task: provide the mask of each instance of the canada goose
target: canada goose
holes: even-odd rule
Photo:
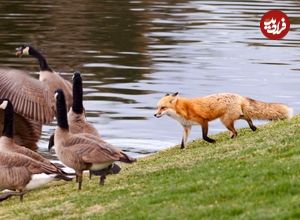
[[[39,76],[39,80],[48,86],[51,94],[54,94],[55,90],[59,88],[63,90],[65,94],[66,98],[66,102],[68,107],[68,110],[72,105],[72,86],[70,82],[62,78],[59,73],[56,72],[51,69],[43,55],[33,47],[29,45],[23,45],[16,49],[17,50],[16,55],[20,57],[23,55],[29,55],[36,58],[38,61],[40,68]]]
[[[10,68],[0,68],[0,98],[9,98],[15,108],[15,119],[14,124],[15,142],[20,145],[25,146],[33,150],[38,149],[36,144],[40,137],[42,128],[42,124],[49,123],[53,121],[55,114],[55,106],[53,96],[54,91],[60,87],[65,88],[65,92],[71,95],[71,83],[68,88],[67,84],[69,84],[57,74],[45,70],[40,72],[40,81],[34,78],[30,77],[28,72]],[[25,50],[32,51],[25,48],[18,50],[17,54],[21,54]],[[0,129],[3,129],[3,121],[0,120]],[[1,115],[4,111],[0,111],[0,118],[2,119]],[[40,55],[40,60],[42,60],[42,56]]]
[[[8,153],[0,152],[0,188],[1,190],[5,189],[14,190],[21,192],[37,188],[45,184],[58,178],[58,179],[71,180],[65,176],[61,174],[52,166],[48,165],[32,159],[24,155],[16,153]],[[20,195],[20,200],[23,201],[23,192]]]
[[[73,81],[72,90],[73,88],[73,103],[67,115],[68,117],[69,128],[70,132],[74,134],[81,133],[87,133],[93,135],[98,138],[101,138],[100,134],[94,126],[86,120],[85,113],[83,105],[83,93],[82,80],[80,72],[75,72],[72,79]],[[94,171],[90,170],[89,177],[89,179],[91,179],[93,172]],[[98,173],[93,174],[98,175],[103,176]]]
[[[83,133],[87,133],[93,135],[98,138],[102,138],[101,137],[99,133],[95,127],[90,123],[86,121],[85,113],[83,105],[83,95],[82,80],[80,72],[75,72],[72,79],[73,79],[73,86],[72,84],[73,92],[73,103],[67,115],[68,117],[69,131],[73,134]],[[50,137],[49,141],[48,150],[50,151],[54,144],[54,134]],[[93,171],[90,171],[90,175],[89,177],[91,180],[91,176],[93,172]]]
[[[13,138],[14,114],[13,106],[11,102],[7,99],[0,99],[0,109],[4,109],[4,126],[2,135],[0,138],[0,152],[13,153],[18,153],[24,155],[53,167],[53,169],[57,168],[57,172],[61,172],[59,173],[68,175],[63,170],[52,163],[47,159],[43,157],[39,154],[25,147],[19,145],[15,143]]]
[[[66,107],[64,94],[62,90],[58,89],[55,93],[57,120],[58,125],[55,131],[54,141],[55,143],[54,147],[59,159],[66,165],[74,169],[75,171],[78,182],[78,189],[81,190],[82,180],[82,175],[84,170],[91,170],[96,172],[105,169],[111,168],[112,172],[114,172],[114,162],[119,161],[127,163],[131,163],[136,161],[136,159],[131,158],[120,150],[107,143],[102,140],[95,138],[95,136],[85,133],[73,134],[69,131],[69,127],[67,119],[67,111]],[[101,174],[100,184],[104,184],[104,180],[107,173]]]

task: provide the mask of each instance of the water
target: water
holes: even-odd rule
[[[16,68],[20,68],[33,72],[38,71],[36,61],[30,58],[15,58],[14,48],[24,43],[30,43],[42,51],[51,67],[57,71],[68,72],[67,77],[71,77],[73,70],[79,70],[83,73],[85,103],[88,119],[98,128],[104,139],[124,149],[134,156],[140,156],[155,152],[180,142],[182,130],[176,122],[168,118],[157,119],[153,117],[157,100],[167,92],[179,92],[183,96],[203,96],[220,92],[234,92],[257,99],[285,103],[293,107],[297,114],[300,110],[300,92],[299,88],[300,78],[300,13],[300,1],[295,0],[285,1],[191,1],[183,0],[161,1],[156,0],[148,1],[128,0],[44,1],[11,0],[13,1],[0,1],[0,65]],[[260,16],[270,9],[280,9],[287,13],[291,21],[291,30],[284,40],[274,41],[265,39],[259,29]],[[47,141],[55,126],[44,126],[43,136],[39,144],[42,152],[46,150]],[[209,134],[226,130],[220,121],[210,123]],[[201,131],[198,126],[192,130],[191,139],[200,137]],[[239,122],[238,127],[246,126],[246,122]]]

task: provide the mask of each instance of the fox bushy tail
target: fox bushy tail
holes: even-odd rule
[[[289,106],[279,103],[268,103],[251,99],[252,98],[245,97],[247,103],[243,105],[243,111],[244,115],[252,119],[267,120],[275,120],[290,119],[293,115],[293,109],[288,107]]]

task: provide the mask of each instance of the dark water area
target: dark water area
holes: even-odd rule
[[[97,127],[104,139],[120,147],[135,156],[146,155],[179,143],[182,135],[182,127],[169,117],[158,119],[153,117],[157,100],[166,93],[178,91],[182,96],[203,96],[220,92],[234,92],[257,99],[272,102],[283,102],[294,108],[295,114],[300,112],[300,0],[280,1],[198,1],[176,0],[162,1],[112,0],[38,1],[13,0],[0,2],[0,66],[24,69],[33,73],[38,71],[38,66],[35,60],[29,57],[17,58],[14,49],[21,44],[28,43],[36,47],[43,53],[54,70],[69,73],[64,76],[70,79],[74,70],[82,71],[84,82],[84,105],[87,111],[87,119]],[[291,30],[283,40],[268,40],[261,34],[259,23],[261,16],[270,9],[281,9],[289,16],[291,23]],[[49,137],[55,128],[55,123],[44,127],[42,139],[39,144],[41,151],[45,151]],[[210,124],[209,134],[226,130],[218,120]],[[200,137],[201,131],[199,127],[194,127],[189,140]],[[246,126],[246,122],[239,122],[238,127]]]

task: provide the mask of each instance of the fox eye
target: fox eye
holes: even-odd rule
[[[160,108],[162,109],[160,110],[166,110],[168,108],[164,106]]]

